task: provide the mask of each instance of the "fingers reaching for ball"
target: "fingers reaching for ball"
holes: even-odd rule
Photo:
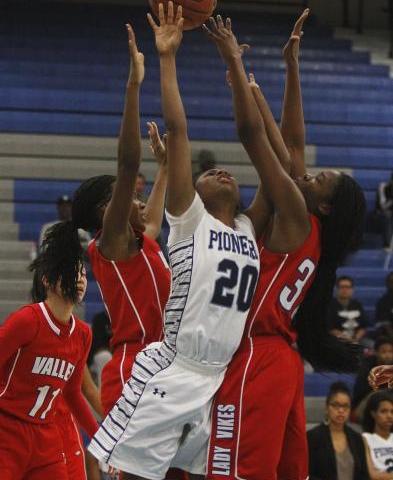
[[[144,55],[139,51],[137,46],[135,34],[130,24],[126,24],[126,27],[128,35],[128,41],[130,56],[130,65],[129,84],[135,84],[139,85],[143,82],[145,70],[144,67]]]
[[[178,5],[175,12],[173,1],[169,1],[167,11],[165,13],[164,6],[161,2],[159,5],[158,15],[159,21],[159,26],[150,13],[147,15],[148,21],[154,32],[157,50],[160,55],[175,54],[182,40],[184,20],[182,13],[182,6]]]

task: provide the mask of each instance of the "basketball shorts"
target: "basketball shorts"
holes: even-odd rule
[[[40,480],[45,479],[68,480],[68,477],[63,450],[63,443],[56,425],[54,423],[44,424],[37,424],[26,422],[0,412],[0,480]]]
[[[83,441],[76,422],[70,412],[66,414],[56,416],[56,423],[63,441],[65,460],[69,480],[86,480],[87,478],[85,463],[85,459]]]
[[[120,397],[125,383],[127,382],[130,377],[133,363],[136,355],[144,346],[140,344],[125,343],[121,346],[116,347],[111,360],[103,368],[101,376],[101,400],[105,415],[107,415]]]
[[[96,458],[122,471],[153,480],[163,480],[170,466],[195,474],[204,475],[206,471],[206,461],[207,445],[210,434],[210,415],[212,400],[224,377],[225,369],[196,363],[177,354],[164,344],[155,343],[150,345],[137,355],[129,382],[124,387],[122,395],[103,423],[90,444],[89,450]]]
[[[306,422],[304,408],[304,380],[303,363],[297,352],[293,349],[280,336],[248,338],[233,358],[228,368],[222,385],[215,398],[212,411],[212,429],[208,460],[207,480],[230,479],[267,480],[306,480],[308,473],[308,462],[306,432]]]

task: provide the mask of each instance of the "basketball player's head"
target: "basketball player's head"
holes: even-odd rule
[[[359,185],[349,176],[334,170],[328,170],[320,172],[316,175],[306,174],[302,177],[298,177],[295,181],[304,196],[308,210],[316,216],[321,217],[328,215],[337,201],[337,196],[342,195],[344,189],[348,196],[361,192]]]
[[[59,222],[47,230],[40,253],[30,266],[30,271],[34,272],[32,295],[33,302],[40,302],[51,296],[55,296],[62,299],[67,303],[75,304],[81,301],[85,294],[87,284],[86,273],[83,263],[83,250],[80,244],[77,230],[71,222]]]
[[[362,426],[365,432],[373,433],[377,430],[380,432],[388,432],[392,431],[393,425],[393,397],[391,392],[386,391],[374,392],[369,398],[364,411]]]
[[[90,231],[100,230],[102,227],[103,217],[106,209],[111,199],[116,177],[111,175],[101,175],[89,179],[83,182],[75,192],[73,200],[72,219],[77,228],[81,228]],[[135,197],[130,217],[130,222],[134,229],[138,231],[145,231],[143,211],[146,205]]]
[[[235,178],[230,173],[223,169],[215,168],[202,173],[196,181],[195,187],[205,206],[208,211],[215,211],[222,208],[228,208],[228,206],[233,210],[233,214],[235,215],[240,205],[240,193],[238,184]]]
[[[326,414],[327,422],[337,427],[342,427],[348,420],[350,415],[351,407],[351,397],[350,392],[347,386],[344,382],[334,382],[330,387],[328,395],[326,399]]]

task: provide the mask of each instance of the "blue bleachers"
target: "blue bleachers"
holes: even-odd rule
[[[147,9],[84,5],[49,4],[20,8],[10,5],[8,21],[0,33],[0,131],[75,135],[118,136],[125,84],[128,72],[128,56],[124,22],[132,20],[140,46],[146,56],[146,74],[141,97],[142,124],[154,118],[162,128],[158,62],[152,35],[144,16]],[[315,146],[317,167],[347,167],[365,191],[369,213],[374,209],[376,187],[380,182],[389,178],[393,163],[393,82],[385,65],[371,65],[369,52],[352,52],[349,40],[333,39],[331,30],[311,18],[305,27],[306,34],[302,42],[301,74],[308,144]],[[186,33],[178,56],[179,80],[189,121],[189,135],[192,140],[236,141],[237,137],[233,119],[230,91],[225,82],[225,68],[215,49],[200,31]],[[250,23],[248,14],[236,13],[233,17],[234,28],[242,42],[250,43],[252,47],[245,57],[246,67],[253,72],[264,91],[276,118],[280,118],[285,76],[281,50],[292,27],[293,15],[263,14]],[[27,179],[15,181],[15,219],[20,225],[20,239],[36,240],[42,223],[56,218],[55,200],[61,194],[71,195],[80,182],[68,181],[41,181]],[[384,251],[367,249],[355,254],[339,272],[355,277],[356,297],[362,300],[369,319],[373,319],[376,299],[384,292]],[[329,384],[339,377],[314,374],[306,377],[306,395],[325,395]],[[103,309],[97,287],[91,279],[86,302],[87,320]],[[255,191],[254,187],[243,185],[241,191],[243,206],[249,205]],[[352,377],[345,377],[349,384],[353,383]]]
[[[355,379],[353,375],[340,374],[326,373],[321,374],[319,373],[314,373],[312,374],[306,374],[305,377],[305,385],[304,383],[305,396],[316,397],[326,397],[329,390],[330,385],[334,382],[341,381],[346,383],[352,391]]]

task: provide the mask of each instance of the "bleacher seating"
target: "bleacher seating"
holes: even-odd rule
[[[162,127],[159,91],[159,71],[152,35],[145,19],[145,10],[138,7],[103,7],[88,5],[40,3],[33,6],[10,6],[7,19],[0,32],[0,131],[11,135],[3,137],[9,142],[0,146],[1,184],[7,192],[0,197],[0,218],[3,222],[0,233],[0,258],[4,259],[0,276],[14,283],[7,285],[0,282],[1,314],[13,308],[20,299],[19,292],[28,288],[30,280],[23,272],[29,260],[32,241],[37,239],[40,225],[55,218],[55,199],[62,194],[71,194],[81,179],[94,174],[115,172],[115,141],[108,148],[93,137],[115,137],[119,130],[128,62],[125,22],[130,20],[135,28],[139,44],[146,57],[146,78],[143,86],[141,103],[142,123],[155,118]],[[378,183],[388,178],[393,165],[393,83],[386,66],[372,65],[368,52],[352,52],[349,40],[334,39],[330,29],[311,19],[306,25],[302,48],[302,83],[309,149],[308,158],[316,168],[338,167],[347,169],[365,190],[369,212],[374,208],[375,194]],[[227,148],[215,142],[237,142],[233,120],[230,93],[225,84],[224,67],[215,49],[199,30],[185,34],[184,44],[179,54],[179,79],[189,121],[189,137],[216,150],[219,162],[228,165],[241,179],[243,204],[247,205],[254,194],[256,178],[241,149],[233,143]],[[254,14],[255,22],[250,24],[248,16],[236,13],[233,17],[234,28],[242,42],[250,43],[252,47],[244,62],[263,88],[276,118],[280,115],[284,81],[284,67],[280,51],[292,27],[293,16]],[[341,272],[355,277],[356,296],[362,300],[371,320],[373,316],[375,302],[384,290],[383,250],[368,248],[353,256]],[[331,377],[306,377],[306,394],[312,397],[324,395]],[[97,288],[90,282],[86,305],[87,320],[102,309]],[[16,137],[13,145],[12,134],[22,134],[91,136],[74,142],[57,138],[51,147],[38,137]],[[368,236],[368,247],[382,246],[378,238]],[[154,165],[150,156],[146,168],[151,181]],[[26,242],[16,244],[11,240],[17,238]]]

